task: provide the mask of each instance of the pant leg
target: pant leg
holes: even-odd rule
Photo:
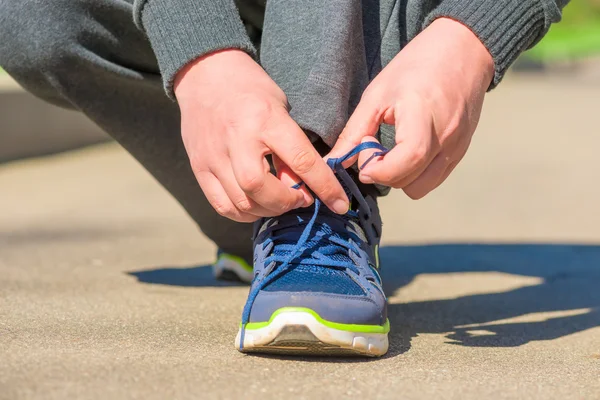
[[[334,144],[368,84],[399,51],[407,39],[407,32],[414,32],[420,17],[406,13],[408,0],[307,0],[296,2],[281,0],[268,0],[266,9],[261,47],[261,64],[286,93],[291,106],[291,115],[300,126],[317,134],[329,147]],[[381,131],[381,139],[384,145],[391,147],[395,144],[393,127],[383,125]],[[419,9],[424,7],[409,7]]]
[[[32,0],[26,1],[0,0],[0,65],[26,89],[41,98],[58,105],[79,110],[106,131],[139,161],[180,203],[199,226],[202,231],[224,251],[252,260],[251,224],[240,224],[219,216],[208,203],[193,175],[180,135],[180,117],[177,105],[169,100],[163,91],[156,61],[149,44],[144,36],[133,24],[130,0]]]

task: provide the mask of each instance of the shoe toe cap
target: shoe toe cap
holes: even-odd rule
[[[314,292],[276,292],[260,291],[254,302],[250,316],[250,322],[261,322],[268,321],[273,313],[279,309],[286,307],[308,308],[318,314],[322,319],[333,322],[347,324],[372,325],[383,325],[387,319],[387,311],[386,302],[383,296],[354,296]]]

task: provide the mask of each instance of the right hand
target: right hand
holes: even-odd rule
[[[278,169],[290,170],[301,179],[333,211],[343,214],[348,210],[348,199],[332,171],[318,153],[302,130],[289,116],[286,95],[259,65],[249,56],[240,50],[231,49],[216,52],[199,58],[182,69],[176,77],[175,92],[181,111],[181,129],[183,141],[195,176],[209,202],[219,214],[239,222],[251,222],[263,217],[280,215],[292,209],[309,206],[314,200],[306,188],[294,189],[270,173],[266,155],[272,153]]]

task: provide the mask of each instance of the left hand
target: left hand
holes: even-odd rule
[[[362,183],[375,183],[402,189],[412,200],[421,198],[440,185],[447,177],[466,153],[480,116],[485,93],[491,82],[494,74],[494,65],[491,55],[475,35],[465,26],[451,19],[442,18],[435,21],[406,46],[382,71],[370,84],[362,95],[361,100],[328,157],[339,157],[363,141],[377,141],[374,137],[381,123],[396,125],[396,146],[388,153],[371,161],[359,174]],[[377,150],[368,150],[359,153],[359,166]]]

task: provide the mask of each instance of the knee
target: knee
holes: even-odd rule
[[[0,61],[0,65],[24,86],[34,92],[50,82],[55,74],[68,71],[73,64],[72,59],[77,47],[77,38],[80,32],[81,23],[76,20],[74,15],[75,9],[73,5],[79,2],[71,0],[45,0],[36,2],[18,1],[4,1],[0,2]]]

